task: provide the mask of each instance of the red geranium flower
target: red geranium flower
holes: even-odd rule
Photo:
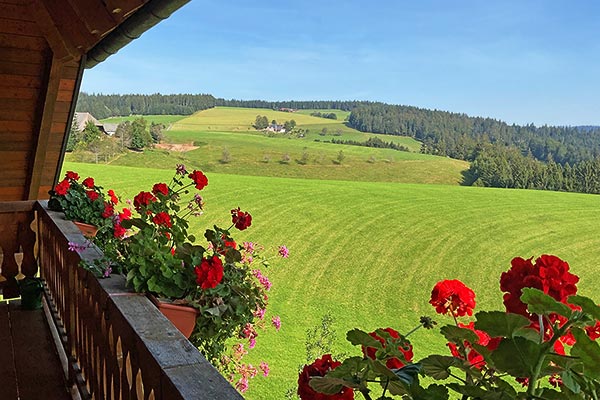
[[[146,207],[147,206],[148,206],[150,202],[154,202],[157,200],[155,196],[151,193],[142,191],[137,195],[134,198],[134,205],[135,209],[139,211],[142,206]]]
[[[247,212],[242,212],[239,207],[236,209],[232,209],[231,212],[232,218],[232,222],[238,230],[244,230],[251,226],[252,219],[251,215]]]
[[[320,359],[316,359],[311,365],[305,365],[299,376],[298,383],[298,394],[301,400],[350,400],[354,399],[354,393],[352,389],[347,387],[343,387],[340,392],[332,395],[316,392],[309,384],[310,379],[313,377],[320,377],[324,376],[330,371],[341,365],[341,362],[335,361],[332,358],[330,354],[325,354]]]
[[[114,190],[110,189],[109,189],[107,193],[110,198],[110,200],[114,205],[118,204],[118,198],[115,193]]]
[[[196,281],[199,286],[200,284],[202,289],[215,288],[221,281],[223,277],[223,266],[222,262],[218,256],[213,256],[210,258],[203,258],[200,265],[195,267]]]
[[[169,190],[168,186],[164,183],[158,183],[153,186],[152,193],[155,193],[153,194],[158,195],[159,193],[165,196],[167,196],[169,192]]]
[[[114,236],[115,238],[119,238],[124,236],[127,230],[120,225],[118,224],[114,226]]]
[[[127,220],[131,219],[132,213],[131,215],[131,210],[127,208],[124,208],[120,214],[119,212],[119,219],[122,220]]]
[[[93,189],[95,185],[94,180],[92,177],[88,177],[82,181],[82,184],[86,187],[90,189]]]
[[[99,195],[98,193],[92,190],[86,191],[86,193],[87,196],[92,202],[98,199]]]
[[[155,224],[165,226],[170,228],[172,225],[171,219],[168,213],[164,212],[158,212],[152,219],[152,220]]]
[[[555,256],[549,255],[543,255],[536,260],[535,264],[532,263],[532,258],[526,260],[519,257],[514,258],[511,262],[511,269],[501,274],[500,285],[501,290],[508,293],[504,293],[504,304],[508,312],[520,314],[529,317],[534,318],[528,313],[526,305],[520,299],[523,288],[535,288],[541,290],[558,301],[567,304],[567,298],[572,295],[576,294],[577,290],[576,284],[579,279],[576,275],[569,273],[569,264]]]
[[[66,179],[58,183],[54,189],[57,195],[63,196],[67,194],[69,187],[70,189],[70,184],[68,180]]]
[[[406,362],[412,362],[413,355],[412,346],[409,342],[405,342],[398,346],[398,350],[400,350],[404,356]],[[393,357],[386,360],[386,366],[391,369],[397,369],[402,368],[406,364],[401,360],[395,357]],[[376,353],[377,349],[373,347],[368,347],[362,346],[362,351],[364,356],[372,359],[376,359]],[[397,331],[391,328],[386,328],[382,330],[390,334],[391,338],[399,339],[400,335]],[[376,332],[372,332],[368,334],[374,338],[381,343],[385,347],[386,340],[378,336]]]
[[[492,338],[485,332],[474,328],[474,321],[467,324],[458,323],[458,327],[469,329],[476,333],[478,337],[477,344],[485,346],[492,351],[496,349],[501,341],[501,337],[496,338]],[[482,355],[475,350],[470,342],[464,340],[463,344],[467,354],[467,358],[470,364],[476,368],[481,369],[485,365],[485,361]],[[455,343],[447,343],[452,355],[457,358],[464,359],[464,355],[459,352],[458,347]]]
[[[76,172],[72,171],[67,171],[66,174],[66,179],[69,179],[77,181],[80,177]]]
[[[585,330],[588,336],[591,340],[595,340],[599,338],[600,338],[600,321],[596,321],[596,323],[594,326],[586,327]]]
[[[105,202],[104,205],[105,207],[103,212],[102,215],[103,218],[108,218],[114,215],[114,205],[109,202]]]
[[[203,172],[196,170],[195,170],[187,176],[190,178],[194,181],[196,189],[201,190],[208,185],[208,181],[207,177],[203,174]]]
[[[435,308],[437,313],[442,314],[452,314],[455,316],[463,316],[467,315],[471,316],[474,308],[476,304],[475,299],[475,293],[463,283],[458,280],[444,280],[437,283],[432,290],[430,302]]]

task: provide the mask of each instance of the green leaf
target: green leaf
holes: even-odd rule
[[[399,369],[392,369],[393,372],[401,382],[403,382],[408,385],[412,384],[422,368],[422,365],[418,363],[412,363],[405,366]]]
[[[569,390],[575,394],[577,394],[581,392],[581,386],[577,382],[575,378],[574,373],[571,371],[565,371],[561,374],[561,378],[564,386],[568,388]]]
[[[575,345],[571,348],[571,355],[579,358],[583,365],[584,369],[583,374],[590,378],[597,379],[600,375],[600,345],[596,342],[591,340],[583,330],[579,329],[572,329],[572,332],[575,337],[576,341]]]
[[[448,400],[449,396],[447,388],[441,385],[433,384],[425,388],[420,387],[422,386],[412,385],[410,392],[412,400]]]
[[[450,342],[457,343],[461,343],[465,340],[469,341],[470,343],[474,343],[478,341],[478,337],[476,333],[470,329],[457,327],[452,325],[447,325],[441,328],[441,332],[446,338]]]
[[[573,295],[568,298],[568,302],[571,304],[577,305],[581,307],[583,312],[590,314],[594,318],[600,322],[600,306],[596,305],[592,299],[583,296],[577,295]]]
[[[476,313],[476,320],[474,325],[475,329],[482,330],[489,334],[490,337],[505,337],[509,338],[514,337],[516,332],[530,324],[529,319],[521,315],[497,311],[493,311],[491,312],[480,312]]]
[[[571,316],[572,310],[566,305],[555,300],[555,299],[539,290],[534,288],[523,288],[522,291],[521,301],[528,305],[529,312],[540,315],[547,315],[551,313],[555,313],[568,318]]]
[[[361,357],[356,356],[345,359],[338,367],[326,374],[329,377],[342,378],[348,376],[353,376],[358,374],[368,366],[371,360],[366,360]]]
[[[459,367],[464,362],[457,358],[450,356],[435,355],[431,355],[419,361],[422,366],[422,372],[426,375],[431,377],[437,380],[442,380],[447,379],[450,375],[450,367]]]
[[[321,377],[315,376],[310,379],[309,384],[311,388],[318,392],[330,395],[338,394],[344,387],[353,387],[352,383],[340,378],[325,377]]]
[[[394,371],[390,369],[382,362],[378,360],[374,360],[368,359],[367,361],[369,362],[373,371],[378,376],[388,378],[392,380],[398,380],[398,378],[394,372]]]
[[[381,343],[367,333],[358,329],[355,329],[348,331],[346,337],[348,341],[354,345],[359,345],[369,347],[373,347],[377,349],[381,349],[383,347]]]
[[[497,370],[507,373],[515,377],[527,377],[532,375],[541,351],[541,346],[524,338],[518,337],[511,339],[503,339],[496,350],[491,354],[491,358]]]

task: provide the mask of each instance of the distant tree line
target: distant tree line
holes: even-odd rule
[[[562,165],[568,163],[573,164],[600,156],[600,127],[588,127],[584,129],[576,127],[535,126],[531,124],[523,126],[509,124],[490,118],[472,117],[462,114],[404,106],[388,105],[380,103],[360,106],[352,110],[348,120],[350,126],[361,131],[414,137],[423,143],[422,152],[471,161],[475,159],[478,147],[487,143],[498,145],[502,147],[514,147],[524,154],[530,153],[536,160],[545,161],[551,160]]]
[[[325,113],[317,112],[313,112],[309,115],[316,117],[319,117],[329,119],[337,120],[337,116],[336,114],[332,112],[328,113],[324,112]]]
[[[330,143],[358,146],[377,148],[387,148],[396,150],[409,152],[410,149],[402,145],[392,142],[386,142],[378,138],[373,137],[363,142],[354,140],[331,139]]]
[[[80,112],[88,112],[98,119],[102,119],[115,116],[144,115],[190,115],[194,112],[214,107],[218,103],[214,96],[207,94],[174,94],[170,95],[154,94],[147,95],[143,94],[126,94],[122,95],[116,94],[111,95],[97,94],[89,94],[82,92],[79,96],[77,101],[76,110]]]
[[[549,190],[600,194],[600,158],[596,158],[579,162],[571,166],[568,162],[563,165],[557,163],[551,158],[546,162],[542,162],[534,158],[531,153],[523,155],[519,149],[488,144],[479,148],[470,168],[467,172],[464,183],[476,186]]]
[[[83,92],[78,97],[76,110],[80,112],[89,112],[97,118],[102,119],[114,116],[145,115],[190,115],[194,112],[218,106],[278,109],[282,108],[293,109],[333,109],[349,111],[360,105],[372,104],[364,101],[283,101],[275,102],[259,100],[241,100],[216,98],[209,94],[173,94],[167,95],[157,94],[114,94],[110,95],[98,94],[90,94]]]

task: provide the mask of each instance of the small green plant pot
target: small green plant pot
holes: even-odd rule
[[[25,278],[20,282],[21,300],[21,308],[25,310],[37,310],[42,308],[42,300],[43,286],[42,282],[40,278]]]

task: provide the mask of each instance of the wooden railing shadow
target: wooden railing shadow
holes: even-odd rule
[[[116,275],[106,279],[99,279],[78,265],[82,261],[91,262],[102,255],[93,245],[80,253],[68,250],[68,242],[83,244],[85,239],[72,222],[64,220],[63,214],[47,210],[47,202],[18,202],[14,203],[0,203],[0,222],[12,220],[17,221],[0,232],[0,244],[3,254],[1,273],[5,280],[3,289],[18,290],[17,280],[20,275],[35,276],[39,264],[41,277],[45,280],[45,294],[50,313],[67,360],[68,381],[75,384],[82,399],[242,399],[240,395],[198,351],[156,308],[147,298],[126,288],[124,276]],[[9,254],[23,252],[21,266]],[[37,220],[37,247],[34,246],[36,234],[29,227]],[[14,234],[12,242],[7,238],[9,229]],[[34,261],[37,253],[38,263]]]

